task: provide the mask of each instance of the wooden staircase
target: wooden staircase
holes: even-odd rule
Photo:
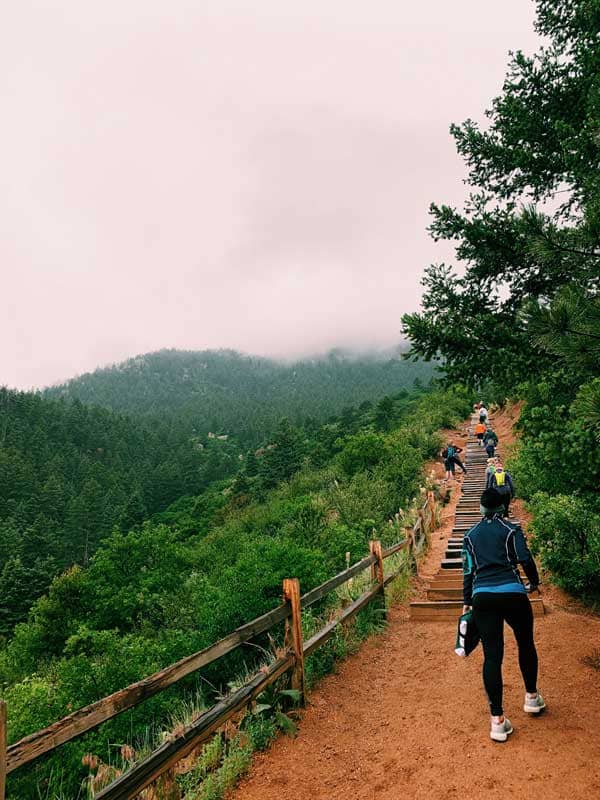
[[[438,571],[429,584],[426,592],[427,600],[410,602],[410,619],[421,621],[439,621],[445,619],[456,620],[462,611],[462,562],[461,555],[463,539],[466,532],[481,519],[480,506],[480,496],[485,487],[485,472],[487,465],[487,454],[473,434],[473,427],[476,420],[475,416],[468,436],[464,461],[467,473],[463,482],[461,496],[456,508],[455,520],[451,535],[446,544],[446,550]],[[544,613],[542,598],[530,599],[534,615],[540,615]],[[510,522],[518,522],[513,517]]]

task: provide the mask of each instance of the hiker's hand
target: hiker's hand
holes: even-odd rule
[[[472,610],[472,606],[468,605],[463,605],[463,608],[462,613],[464,614],[471,610]]]

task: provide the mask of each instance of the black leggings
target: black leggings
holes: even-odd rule
[[[512,497],[511,493],[508,491],[500,491],[504,512],[504,517],[509,517],[509,510]]]
[[[455,455],[449,458],[449,461],[459,466],[463,472],[464,473],[466,473],[466,470],[462,462],[459,457]],[[451,472],[454,472],[453,468]]]
[[[473,617],[480,634],[484,653],[483,680],[488,697],[492,716],[499,716],[503,714],[502,699],[503,690],[502,677],[502,665],[504,650],[504,620],[512,628],[518,647],[519,664],[527,693],[536,693],[537,686],[538,659],[533,637],[533,614],[527,594],[515,592],[498,593],[486,592],[478,592],[473,597]]]

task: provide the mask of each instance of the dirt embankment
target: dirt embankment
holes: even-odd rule
[[[507,631],[504,671],[505,709],[516,731],[506,744],[494,744],[488,737],[488,710],[481,679],[481,647],[467,660],[454,655],[454,622],[410,623],[405,605],[391,609],[387,632],[368,641],[357,654],[340,665],[339,671],[321,682],[304,714],[297,739],[281,737],[269,751],[256,757],[251,773],[231,795],[231,800],[380,800],[447,798],[538,800],[592,800],[600,795],[600,673],[582,661],[600,646],[600,620],[566,610],[562,594],[545,589],[546,616],[536,619],[536,638],[540,659],[540,685],[548,704],[548,711],[538,718],[530,718],[522,712],[523,690],[512,635]],[[434,536],[433,546],[421,568],[421,577],[435,572],[452,525],[453,509],[458,491],[445,510],[442,528]],[[511,408],[496,416],[495,423],[504,456],[514,440],[512,426],[519,408]]]

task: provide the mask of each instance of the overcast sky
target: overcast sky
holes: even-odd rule
[[[385,346],[399,341],[400,314],[418,307],[422,268],[452,253],[426,236],[430,201],[460,203],[464,196],[463,169],[447,130],[450,122],[479,118],[500,89],[510,49],[535,49],[532,1],[422,0],[414,4],[391,0],[22,0],[5,6],[0,37],[0,182],[0,261],[4,291],[0,324],[0,383],[25,388],[47,384],[143,352],[169,347],[196,349],[230,347],[258,354],[296,356],[336,346]]]

